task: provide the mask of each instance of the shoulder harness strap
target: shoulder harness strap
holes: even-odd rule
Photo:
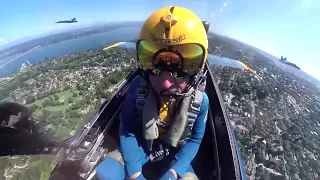
[[[148,89],[147,86],[147,82],[141,77],[140,81],[140,85],[138,89],[136,102],[136,106],[138,109],[138,110],[142,112],[143,108],[147,98]]]
[[[192,97],[188,110],[187,115],[187,125],[183,135],[181,138],[181,140],[179,142],[179,146],[184,146],[184,145],[190,138],[192,131],[194,123],[199,113],[203,98],[203,92],[205,91],[206,85],[206,78],[207,70],[199,79],[200,83],[197,85]]]
[[[190,103],[187,113],[187,124],[184,132],[179,142],[178,146],[184,146],[184,145],[190,138],[194,124],[195,121],[200,111],[201,104],[203,99],[203,92],[199,90],[195,90],[194,96],[193,97]]]
[[[144,77],[140,77],[140,86],[139,86],[137,91],[136,106],[136,112],[135,116],[137,120],[141,122],[142,120],[142,115],[144,106],[147,98],[148,88],[146,88],[147,86],[147,82],[142,78]]]

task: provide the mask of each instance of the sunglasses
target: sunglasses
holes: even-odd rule
[[[159,75],[163,71],[168,71],[172,77],[177,78],[184,78],[191,75],[195,74],[201,67],[204,61],[204,50],[202,46],[198,44],[184,44],[172,46],[163,46],[143,40],[140,40],[137,44],[137,57],[143,68],[148,74],[155,75]]]

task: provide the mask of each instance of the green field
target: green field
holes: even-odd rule
[[[72,98],[74,103],[82,99],[83,97],[80,95],[78,90],[72,89],[74,90],[68,90],[57,93],[50,95],[51,98],[55,100],[54,95],[56,95],[60,98],[57,101],[65,103],[62,105],[51,106],[49,105],[44,108],[43,107],[42,103],[46,100],[50,100],[49,96],[39,100],[36,100],[36,101],[32,103],[27,105],[27,106],[31,106],[34,104],[38,106],[39,107],[34,113],[34,115],[39,116],[41,113],[43,108],[44,109],[45,109],[49,111],[60,111],[68,109],[73,104],[68,102],[68,98]],[[75,97],[73,97],[73,93],[75,93],[78,95]]]

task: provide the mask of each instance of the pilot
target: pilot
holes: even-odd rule
[[[159,173],[156,179],[164,180],[185,179],[198,179],[191,164],[197,153],[204,135],[209,105],[208,97],[204,91],[206,76],[203,69],[207,58],[208,41],[206,31],[202,22],[194,13],[187,9],[177,6],[169,6],[157,10],[145,21],[136,44],[137,59],[142,68],[142,74],[135,77],[129,87],[120,114],[120,149],[110,152],[107,156],[98,166],[96,170],[98,178],[102,180],[145,179],[146,174],[142,173],[142,168],[148,164],[157,168],[153,170],[154,175]]]

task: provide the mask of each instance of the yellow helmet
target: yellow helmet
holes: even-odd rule
[[[145,54],[142,52],[156,52],[155,48],[149,46],[156,46],[164,48],[169,47],[176,47],[177,50],[183,52],[182,55],[185,61],[189,61],[184,68],[187,69],[194,68],[203,69],[207,58],[208,50],[208,39],[206,30],[203,23],[197,15],[191,11],[185,8],[177,6],[170,6],[159,9],[149,16],[145,23],[144,23],[137,41],[137,54],[140,50],[141,56],[137,56],[139,61],[146,66],[151,66],[149,60],[144,60]],[[145,45],[146,43],[145,48],[139,48],[138,44],[142,41]],[[191,56],[197,58],[190,58]]]

